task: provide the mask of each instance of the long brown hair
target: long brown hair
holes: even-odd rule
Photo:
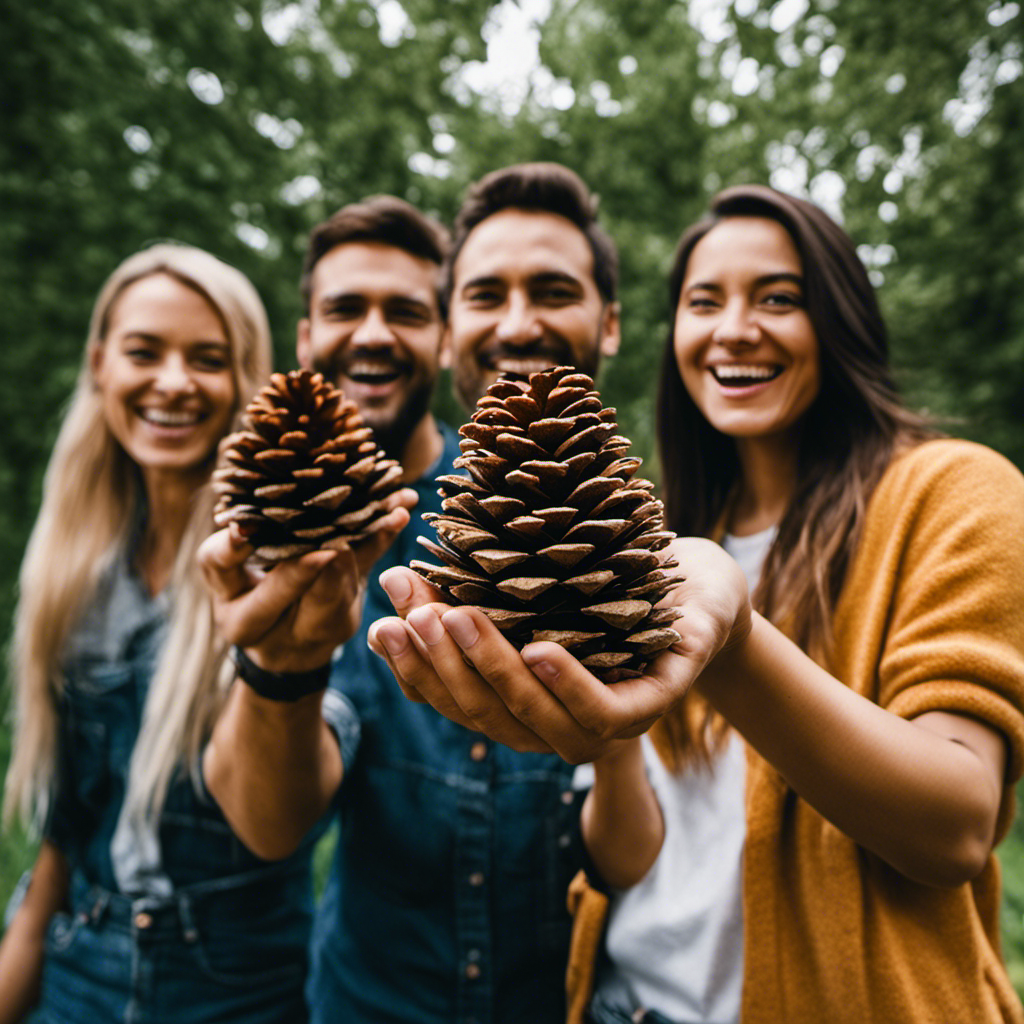
[[[763,186],[730,187],[713,198],[708,216],[683,232],[669,278],[670,324],[674,322],[689,259],[695,245],[717,224],[730,217],[760,217],[778,222],[790,236],[802,261],[806,310],[818,339],[821,387],[801,426],[796,487],[767,557],[752,604],[820,663],[827,663],[831,651],[833,615],[871,493],[896,452],[934,435],[924,419],[903,406],[889,366],[888,334],[871,284],[849,236],[816,205]],[[686,392],[676,360],[671,326],[663,354],[657,412],[657,432],[668,526],[680,535],[711,535],[727,512],[727,504],[739,481],[740,469],[734,441],[710,425]],[[709,714],[703,713],[696,698],[664,728],[672,728],[676,751],[692,743],[704,754]]]

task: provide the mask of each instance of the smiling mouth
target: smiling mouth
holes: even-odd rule
[[[403,373],[403,368],[392,361],[384,362],[365,360],[355,360],[342,367],[342,373],[353,382],[370,386],[379,386],[391,383],[398,379]]]
[[[740,388],[766,383],[778,377],[783,371],[782,366],[770,365],[719,364],[711,366],[710,371],[718,383],[725,387]]]
[[[481,366],[498,373],[509,373],[526,377],[533,373],[540,372],[565,363],[571,358],[563,349],[548,345],[541,347],[515,347],[499,345],[483,349],[478,352],[478,360]]]
[[[206,416],[196,411],[174,411],[152,408],[140,409],[140,417],[145,421],[157,427],[178,428],[194,426],[201,422]]]

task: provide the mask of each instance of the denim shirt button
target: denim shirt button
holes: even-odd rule
[[[141,912],[135,915],[134,922],[136,928],[142,930],[149,929],[153,923],[153,918],[149,913]]]
[[[481,975],[482,971],[480,966],[475,963],[470,963],[466,965],[464,972],[466,978],[470,980],[477,980]]]
[[[561,793],[561,802],[567,806],[572,804],[574,800],[574,792],[571,790],[566,790]]]
[[[571,843],[571,838],[569,834],[563,834],[557,837],[557,843],[558,847],[564,849],[569,847]]]
[[[473,887],[478,887],[482,885],[485,879],[484,873],[480,871],[474,871],[468,877],[468,884]]]
[[[482,761],[486,758],[488,751],[487,744],[481,740],[473,743],[469,751],[470,757],[473,761],[478,762]]]

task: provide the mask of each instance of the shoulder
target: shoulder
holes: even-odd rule
[[[978,443],[956,439],[938,439],[920,443],[894,459],[886,471],[879,486],[885,483],[904,485],[909,482],[926,483],[947,480],[955,483],[967,479],[992,479],[1016,488],[1024,486],[1024,476],[1014,464],[994,450]]]
[[[895,458],[883,475],[872,497],[871,508],[875,514],[893,514],[901,509],[939,503],[948,515],[959,515],[971,511],[1006,512],[1013,518],[1024,517],[1024,476],[1017,467],[1002,455],[981,444],[957,439],[939,439],[922,443]]]

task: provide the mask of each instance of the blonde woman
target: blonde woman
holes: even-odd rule
[[[42,827],[42,844],[27,892],[0,946],[0,1022],[20,1021],[38,1001],[38,1018],[46,1022],[149,1021],[301,1022],[311,888],[308,846],[286,861],[268,866],[240,845],[201,783],[200,757],[233,675],[193,568],[195,548],[210,530],[205,488],[219,441],[271,368],[271,347],[265,309],[244,275],[202,250],[176,244],[157,244],[125,260],[105,283],[94,308],[80,377],[46,474],[42,507],[23,562],[13,648],[16,721],[14,753],[5,786],[5,818],[19,814]]]

